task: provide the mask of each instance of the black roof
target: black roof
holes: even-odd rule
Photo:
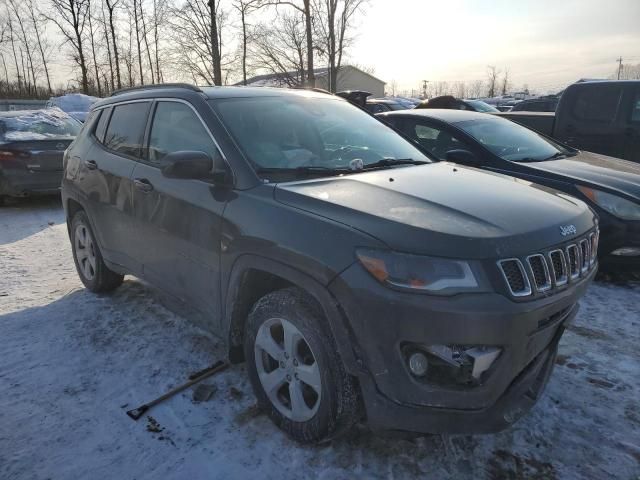
[[[207,99],[224,98],[241,98],[287,96],[297,96],[321,98],[331,98],[342,101],[339,97],[322,92],[304,89],[276,88],[277,87],[208,86],[197,87],[187,84],[168,84],[164,85],[143,86],[119,91],[116,95],[103,99],[94,104],[93,108],[128,100],[157,98],[161,96],[180,98],[186,98],[196,95],[202,96]]]

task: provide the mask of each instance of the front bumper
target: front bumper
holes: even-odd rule
[[[362,372],[359,377],[369,424],[372,428],[403,430],[425,433],[477,433],[498,431],[508,426],[529,410],[542,392],[552,370],[559,340],[565,327],[577,313],[577,302],[596,273],[596,268],[570,287],[551,296],[525,302],[515,302],[500,294],[470,294],[440,297],[394,291],[380,285],[358,264],[354,264],[329,286],[345,312]],[[502,351],[480,383],[473,385],[444,385],[426,381],[411,375],[402,352],[407,342],[420,345],[475,345],[499,347]]]

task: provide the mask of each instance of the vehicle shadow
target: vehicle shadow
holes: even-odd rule
[[[64,223],[64,212],[61,204],[60,195],[54,196],[30,197],[16,199],[12,198],[7,200],[5,205],[0,206],[0,245],[8,244],[21,240],[52,226]]]

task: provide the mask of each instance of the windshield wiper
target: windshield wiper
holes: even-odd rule
[[[371,169],[379,168],[390,167],[398,165],[419,165],[428,164],[432,162],[410,159],[411,158],[401,159],[389,158],[385,158],[373,163],[365,164],[363,168],[364,170]]]
[[[549,157],[544,159],[543,161],[559,159],[562,159],[567,157],[567,154],[559,151]]]

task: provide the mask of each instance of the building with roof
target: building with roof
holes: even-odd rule
[[[354,66],[347,65],[340,67],[338,72],[337,85],[337,91],[352,90],[363,90],[371,93],[373,97],[380,97],[384,96],[386,82]],[[295,87],[303,84],[303,72],[292,71],[292,72],[277,73],[260,75],[247,79],[247,86],[290,87]],[[316,81],[315,87],[329,90],[329,73],[328,68],[319,68],[314,70]],[[241,81],[235,85],[242,85]]]

